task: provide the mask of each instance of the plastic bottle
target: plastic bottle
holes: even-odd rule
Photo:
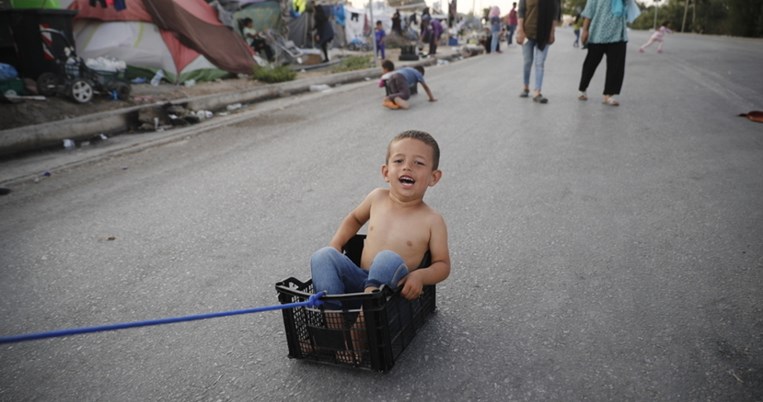
[[[158,86],[164,76],[164,73],[162,69],[159,69],[155,74],[150,83],[151,83],[152,86]]]

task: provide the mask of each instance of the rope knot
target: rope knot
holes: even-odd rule
[[[325,291],[321,291],[321,292],[314,294],[309,297],[307,302],[310,307],[318,307],[324,304],[324,303],[321,299],[326,293]]]

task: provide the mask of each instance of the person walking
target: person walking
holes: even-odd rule
[[[512,8],[509,13],[507,19],[508,35],[507,39],[508,45],[512,44],[514,34],[516,30],[518,23],[518,19],[516,7],[517,7],[517,2],[512,3]]]
[[[401,17],[399,10],[400,9],[396,9],[395,12],[391,18],[391,31],[398,35],[398,36],[402,36],[402,32]]]
[[[376,20],[375,32],[376,52],[376,56],[383,60],[386,59],[385,52],[385,40],[386,34],[382,24],[382,20]]]
[[[500,8],[497,6],[491,6],[489,13],[489,19],[491,27],[491,53],[496,54],[501,52],[498,48],[499,43],[500,39],[501,27]]]
[[[434,18],[429,24],[432,32],[429,44],[429,51],[428,55],[436,55],[438,45],[444,30],[442,24],[439,19]]]
[[[561,20],[561,5],[559,0],[519,0],[517,39],[517,44],[522,45],[524,65],[523,78],[525,84],[519,97],[528,98],[530,93],[529,86],[532,66],[535,65],[535,83],[532,101],[543,104],[548,103],[548,99],[543,96],[541,91],[544,75],[544,66],[549,47],[555,40],[555,29],[557,22]]]
[[[334,39],[334,31],[331,25],[331,22],[326,14],[323,6],[319,5],[314,5],[314,19],[316,34],[316,39],[320,46],[324,56],[323,63],[329,62],[328,49],[328,44]]]
[[[624,78],[626,53],[628,39],[627,24],[627,11],[634,0],[588,0],[585,7],[581,13],[583,20],[581,34],[581,42],[587,49],[587,54],[582,67],[578,99],[584,101],[588,99],[586,91],[601,60],[606,54],[606,72],[603,96],[603,103],[610,106],[619,106],[619,101],[614,98],[620,94]]]

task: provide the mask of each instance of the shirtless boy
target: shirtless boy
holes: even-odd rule
[[[442,216],[423,201],[426,190],[436,185],[442,176],[439,166],[439,148],[437,143],[428,133],[410,130],[399,134],[389,143],[385,162],[380,169],[388,188],[378,188],[370,192],[362,202],[344,218],[328,246],[317,251],[311,258],[311,267],[314,292],[325,291],[329,294],[338,294],[373,291],[384,284],[395,289],[401,286],[401,295],[412,301],[421,295],[423,286],[439,283],[449,277],[450,265],[446,226]],[[367,223],[368,231],[359,267],[341,253],[342,247]],[[431,254],[431,265],[427,267],[418,267],[427,251]]]

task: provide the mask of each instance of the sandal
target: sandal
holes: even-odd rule
[[[519,97],[524,98],[528,98],[529,96],[529,90],[525,89],[519,95]]]
[[[588,99],[588,98],[585,92],[581,91],[580,91],[577,99],[581,101],[587,101]]]
[[[383,103],[383,106],[393,110],[399,109],[400,107],[394,102],[389,100],[385,100]]]
[[[619,106],[619,103],[614,97],[610,96],[606,96],[603,102],[603,104],[616,107],[617,106]]]
[[[544,97],[540,94],[537,95],[533,97],[533,99],[534,102],[544,104],[548,103],[548,99]]]

